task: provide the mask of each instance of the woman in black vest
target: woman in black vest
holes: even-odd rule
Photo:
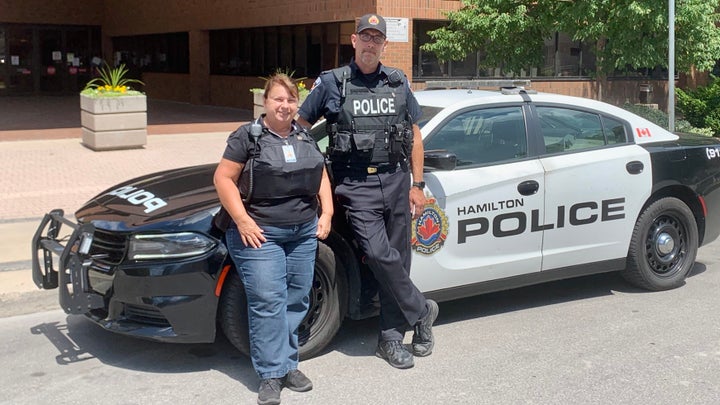
[[[308,309],[310,289],[312,285],[317,238],[324,239],[329,234],[333,209],[330,184],[324,165],[323,155],[304,129],[293,120],[298,108],[299,93],[296,83],[285,74],[274,74],[267,80],[264,95],[265,113],[253,122],[240,127],[228,137],[226,149],[214,175],[215,186],[223,206],[233,220],[226,233],[227,246],[244,285],[247,296],[251,360],[261,381],[258,394],[258,404],[279,404],[282,386],[298,392],[312,389],[312,382],[298,369],[298,328]]]

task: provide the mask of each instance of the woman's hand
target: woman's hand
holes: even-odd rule
[[[334,213],[331,187],[329,178],[327,168],[323,168],[323,170],[320,187],[318,194],[318,198],[320,207],[320,216],[318,220],[316,235],[320,239],[326,239],[331,229],[331,220]]]
[[[332,216],[327,214],[321,214],[318,220],[316,236],[317,235],[318,239],[323,240],[327,238],[331,229],[331,220]]]
[[[250,246],[254,248],[260,248],[262,244],[266,239],[263,235],[263,230],[257,226],[254,220],[250,217],[246,215],[246,218],[240,221],[235,222],[239,232],[242,241],[245,246]]]

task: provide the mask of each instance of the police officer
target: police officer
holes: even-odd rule
[[[376,354],[395,368],[413,368],[414,356],[426,356],[432,353],[434,343],[432,326],[438,314],[438,306],[434,301],[426,299],[409,278],[411,259],[410,243],[411,213],[418,215],[424,210],[423,147],[419,127],[415,124],[420,117],[421,110],[402,71],[382,65],[379,60],[387,44],[385,20],[380,15],[368,14],[361,17],[351,41],[356,53],[350,65],[323,72],[298,112],[298,122],[308,126],[322,116],[326,117],[330,145],[328,151],[337,201],[345,208],[348,221],[371,270],[380,285],[380,331]],[[403,344],[404,333],[413,327],[412,354]]]
[[[248,321],[251,361],[261,381],[258,391],[258,405],[279,404],[282,387],[301,392],[313,389],[312,381],[298,369],[299,356],[298,329],[308,310],[318,238],[323,239],[329,234],[333,210],[331,188],[324,164],[324,157],[315,143],[293,118],[298,110],[298,86],[285,74],[276,73],[266,80],[264,95],[265,113],[253,122],[242,126],[229,136],[226,148],[213,178],[223,208],[232,219],[225,236],[227,247],[243,284],[248,303]]]

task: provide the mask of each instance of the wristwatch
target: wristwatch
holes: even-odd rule
[[[425,188],[426,183],[423,181],[419,181],[421,182],[413,182],[412,185],[414,187],[416,187],[422,190]]]

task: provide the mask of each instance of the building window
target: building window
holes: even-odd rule
[[[583,43],[579,41],[572,41],[570,37],[566,34],[556,32],[553,37],[545,40],[543,52],[544,58],[544,63],[538,70],[529,72],[531,77],[539,76],[542,77],[587,77],[596,70],[594,52],[591,44]]]
[[[189,73],[189,36],[187,32],[137,36],[113,37],[114,64],[124,63],[131,72]]]
[[[469,53],[464,60],[456,61],[440,62],[433,53],[421,50],[420,46],[432,40],[427,32],[442,27],[446,23],[442,21],[434,21],[414,20],[413,25],[413,80],[421,79],[450,78],[504,77],[513,73],[505,71],[500,67],[481,67],[484,59],[483,50]],[[521,78],[546,77],[589,77],[595,70],[595,59],[592,44],[587,44],[577,41],[572,41],[570,37],[562,33],[556,33],[553,37],[546,39],[543,50],[544,60],[541,66],[533,67],[519,71],[517,76]]]
[[[336,59],[343,60],[346,53],[346,46],[338,42],[338,34],[343,23],[323,24],[220,30],[210,31],[210,70],[213,75],[267,76],[278,69],[288,70],[295,77],[315,77],[330,63],[325,61],[333,61],[334,68]]]
[[[435,21],[413,20],[413,79],[424,78],[437,78],[449,76],[448,62],[440,62],[434,53],[421,50],[420,46],[432,40],[427,32],[437,29],[446,24],[443,22]]]

